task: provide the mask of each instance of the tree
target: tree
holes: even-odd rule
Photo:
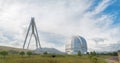
[[[94,51],[89,53],[93,56],[96,56],[98,54]]]
[[[33,54],[32,53],[31,51],[28,51],[27,54],[29,57]]]
[[[93,50],[93,55],[96,56],[98,54],[94,51]]]
[[[89,52],[85,53],[88,55],[89,55]]]
[[[46,51],[42,54],[46,54],[45,55],[49,53]]]
[[[7,54],[8,56],[8,52],[6,51],[1,51],[0,53],[3,57],[4,55],[4,59]]]
[[[23,57],[25,54],[25,52],[21,51],[19,54]]]
[[[82,55],[80,51],[78,51],[78,56],[81,56]]]

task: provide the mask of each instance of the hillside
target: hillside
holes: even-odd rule
[[[54,48],[40,48],[35,50],[32,52],[39,54],[46,52],[52,54],[65,54],[65,52],[62,52]]]
[[[58,50],[54,48],[41,48],[43,49],[39,48],[41,49],[31,50],[24,49],[26,50],[24,50],[20,48],[11,47],[5,46],[0,46],[0,51],[4,51],[4,50],[9,52],[10,53],[17,53],[21,51],[25,51],[23,52],[29,51],[33,51],[35,53],[40,54],[46,52],[53,54],[65,54],[65,53]]]
[[[25,52],[30,50],[24,49],[26,50],[24,50],[20,48],[17,48],[5,46],[0,46],[0,51],[7,51],[11,53],[16,53],[21,51],[25,51]]]

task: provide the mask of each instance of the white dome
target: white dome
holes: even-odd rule
[[[85,54],[87,51],[87,45],[86,41],[83,37],[79,36],[74,36],[68,41],[67,41],[66,45],[66,49],[65,47],[67,53],[70,54],[77,54],[79,50],[82,54]]]

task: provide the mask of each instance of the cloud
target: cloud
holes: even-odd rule
[[[110,0],[103,0],[102,2],[98,4],[98,5],[94,10],[95,15],[96,14],[101,12],[106,8],[112,3]]]
[[[92,40],[96,42],[96,43],[101,42],[103,42],[107,39],[99,38],[95,38]]]
[[[98,51],[103,51],[102,46],[106,47],[106,49],[103,50],[105,50],[108,48],[107,47],[113,44],[117,44],[119,40],[120,34],[119,35],[120,29],[120,27],[117,25],[113,25],[115,15],[107,14],[102,13],[110,4],[111,6],[114,1],[107,0],[103,0],[98,3],[98,5],[94,6],[94,7],[90,12],[89,10],[94,3],[95,3],[94,0],[71,0],[50,0],[52,1],[46,0],[15,0],[11,1],[7,0],[6,1],[2,0],[0,0],[0,33],[1,37],[0,35],[1,42],[0,40],[0,45],[7,45],[15,47],[22,47],[22,46],[27,29],[29,22],[30,24],[30,19],[33,15],[35,18],[36,24],[38,29],[42,47],[53,47],[58,49],[62,51],[64,51],[65,43],[68,39],[66,39],[74,35],[80,35],[86,38],[88,46],[89,51],[95,50]],[[34,42],[30,44],[35,46]],[[19,44],[19,46],[14,46],[17,44]]]

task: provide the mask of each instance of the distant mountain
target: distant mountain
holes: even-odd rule
[[[58,50],[54,48],[40,48],[35,50],[34,49],[34,53],[39,54],[43,54],[45,52],[52,54],[65,54],[65,53]]]

